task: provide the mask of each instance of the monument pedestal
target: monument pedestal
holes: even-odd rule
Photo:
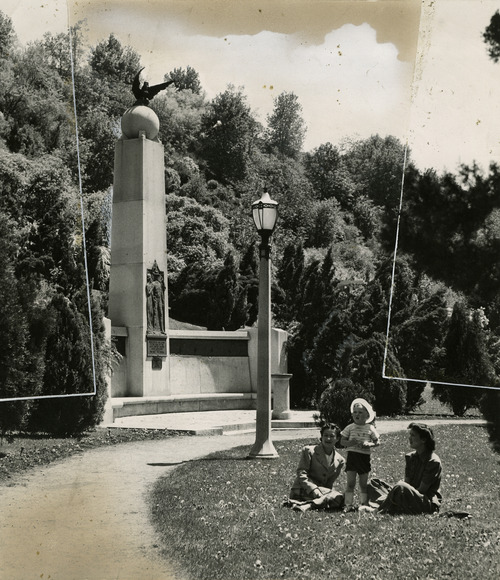
[[[124,137],[116,143],[115,156],[112,219],[110,285],[109,292],[109,316],[112,326],[126,329],[126,337],[124,359],[126,379],[119,396],[169,395],[168,364],[163,364],[168,355],[167,326],[168,320],[167,265],[164,168],[164,153],[162,144],[156,140],[153,111],[147,107],[138,106],[128,110],[122,120]],[[148,336],[155,336],[155,346],[161,338],[164,346],[161,352],[152,352],[148,346]],[[150,289],[155,282],[156,288]]]

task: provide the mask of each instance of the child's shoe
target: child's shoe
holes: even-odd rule
[[[376,508],[372,507],[369,505],[362,505],[357,509],[361,512],[366,512],[370,513],[378,511],[377,510]]]
[[[344,506],[343,511],[344,513],[348,513],[357,511],[357,507],[351,504],[352,505],[348,505]]]

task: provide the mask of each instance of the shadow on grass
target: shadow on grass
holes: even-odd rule
[[[181,465],[189,463],[196,464],[194,463],[199,463],[217,461],[231,461],[246,460],[250,458],[243,456],[221,456],[215,455],[213,456],[205,457],[197,459],[185,460],[180,461],[176,462],[148,462],[147,465],[150,466],[155,466],[164,467]]]
[[[190,461],[179,461],[177,462],[149,462],[145,465],[156,467],[164,467],[181,465]]]

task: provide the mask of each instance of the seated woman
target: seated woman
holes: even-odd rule
[[[406,464],[404,481],[400,481],[392,487],[383,481],[373,477],[368,484],[368,496],[371,507],[377,507],[380,513],[399,514],[420,514],[433,513],[439,510],[442,498],[440,488],[442,468],[440,459],[434,452],[436,443],[431,428],[424,424],[411,423],[408,428],[410,432],[409,437],[409,444],[415,450],[405,455]]]
[[[345,465],[345,460],[335,449],[335,445],[340,439],[340,429],[336,424],[326,423],[320,429],[320,443],[316,445],[307,445],[303,447],[295,479],[290,492],[290,499],[294,508],[304,512],[309,509],[330,508],[341,508],[344,503],[344,495],[332,488],[334,483],[338,478]]]

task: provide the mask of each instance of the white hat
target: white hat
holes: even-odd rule
[[[363,398],[357,398],[352,401],[350,408],[351,414],[352,414],[355,405],[358,404],[364,407],[367,411],[369,415],[368,420],[367,418],[367,423],[371,423],[375,418],[376,415],[371,405]]]

